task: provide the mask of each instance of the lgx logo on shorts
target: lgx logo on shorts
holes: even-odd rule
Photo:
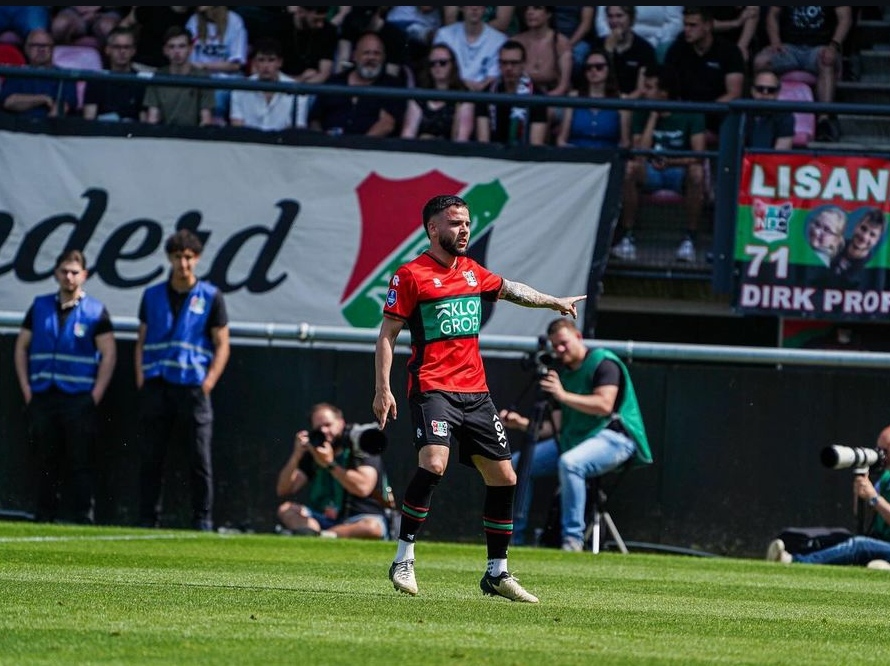
[[[448,425],[447,421],[432,420],[431,423],[432,434],[439,437],[448,437]]]

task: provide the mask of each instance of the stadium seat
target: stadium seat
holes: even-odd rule
[[[815,113],[794,112],[794,132],[793,147],[805,147],[814,139],[816,124]],[[812,88],[806,82],[782,78],[780,89],[777,100],[798,101],[812,103],[814,100]]]
[[[97,49],[91,46],[63,45],[56,45],[53,52],[53,63],[58,67],[65,69],[74,69],[100,71],[104,69],[102,59]],[[86,82],[77,81],[78,111],[82,109],[83,105]]]
[[[21,51],[14,44],[0,42],[0,65],[7,65],[18,66],[25,65],[26,61]],[[0,76],[0,86],[2,86],[4,77]]]

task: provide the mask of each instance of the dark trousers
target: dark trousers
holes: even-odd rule
[[[27,408],[29,435],[38,457],[40,465],[38,489],[37,521],[54,521],[58,516],[63,480],[63,470],[67,467],[72,495],[71,500],[74,521],[81,523],[92,523],[94,519],[94,476],[93,459],[98,427],[97,409],[90,393],[67,394],[56,389],[34,394]]]
[[[213,414],[210,397],[204,394],[200,386],[187,386],[171,384],[161,379],[152,379],[145,382],[140,394],[141,406],[140,450],[141,454],[140,477],[139,523],[143,526],[159,526],[162,507],[165,463],[171,446],[186,447],[188,452],[192,511],[192,527],[199,529],[211,529],[212,522],[213,487],[211,453]]]

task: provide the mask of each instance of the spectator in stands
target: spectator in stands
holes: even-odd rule
[[[282,92],[239,90],[234,90],[231,97],[230,124],[236,127],[244,126],[267,131],[277,131],[296,126],[296,96]],[[281,68],[283,60],[281,43],[276,39],[268,37],[257,40],[254,45],[253,70],[250,80],[269,82],[292,83],[292,79],[281,72]]]
[[[483,20],[485,6],[463,6],[463,20],[446,25],[439,29],[434,38],[434,43],[446,43],[456,55],[461,78],[470,90],[481,91],[490,87],[497,79],[500,74],[498,66],[498,50],[507,39],[507,35],[490,26]]]
[[[692,156],[659,156],[660,151],[705,151],[705,125],[703,113],[657,110],[641,110],[634,113],[632,123],[633,149],[653,151],[651,155],[637,157],[628,163],[624,182],[621,221],[623,236],[611,252],[614,258],[631,260],[636,258],[634,228],[641,192],[667,189],[684,194],[687,231],[676,252],[677,261],[693,261],[696,257],[695,243],[702,211],[704,183],[704,170],[701,158]],[[676,100],[676,76],[670,68],[657,67],[645,73],[643,98],[654,101]]]
[[[552,26],[553,18],[553,7],[545,6],[524,6],[520,12],[525,29],[514,36],[513,40],[523,44],[526,52],[526,72],[538,90],[552,96],[566,96],[571,88],[572,60],[572,53],[570,41]]]
[[[140,71],[154,71],[166,65],[168,61],[164,54],[164,37],[168,29],[174,26],[184,27],[191,14],[191,8],[187,6],[133,6],[131,10],[121,21],[120,25],[130,27],[135,31],[137,38],[137,49],[134,59],[134,67]]]
[[[138,122],[145,119],[143,103],[146,85],[142,79],[129,82],[95,80],[86,82],[84,97],[83,118],[91,120]],[[109,71],[116,74],[125,74],[138,75],[131,63],[136,52],[136,36],[130,28],[118,26],[111,31],[107,38],[105,48]]]
[[[95,39],[98,48],[102,49],[110,32],[118,25],[122,17],[121,8],[112,6],[60,6],[52,18],[50,29],[56,44],[75,44],[80,38],[91,37]]]
[[[683,26],[682,6],[635,6],[635,14],[634,29],[637,35],[648,41],[655,49],[659,62],[663,61],[664,56],[668,49],[682,32]],[[595,28],[598,36],[604,38],[611,32],[605,10],[605,6],[598,6]]]
[[[477,102],[475,111],[476,121],[476,140],[481,143],[497,142],[506,146],[527,145],[545,145],[547,141],[547,108],[541,105],[523,106],[511,106],[503,103],[485,102]],[[500,49],[498,60],[500,75],[491,85],[488,92],[521,95],[536,95],[543,96],[543,92],[537,90],[525,70],[526,54],[522,44],[514,40],[507,40]]]
[[[817,76],[816,91],[817,102],[834,102],[836,86],[842,67],[842,49],[852,24],[852,6],[771,6],[766,16],[766,28],[769,44],[754,57],[754,72],[768,67],[781,76],[790,71],[803,70]],[[828,114],[820,114],[817,122],[816,137],[818,141],[834,142],[840,138],[840,127],[836,117]]]
[[[726,102],[742,97],[745,73],[744,61],[741,52],[735,44],[713,34],[713,17],[709,7],[684,6],[683,11],[683,36],[675,41],[666,54],[664,62],[681,75],[679,81],[678,98],[682,100],[709,102]],[[716,135],[719,131],[722,114],[706,114],[707,129]]]
[[[64,117],[74,112],[78,104],[76,85],[74,81],[68,80],[8,77],[0,90],[0,104],[3,110],[32,118]],[[53,54],[54,44],[52,36],[45,29],[36,29],[28,34],[25,41],[24,52],[28,66],[37,69],[55,69],[53,62]]]
[[[435,6],[392,6],[386,16],[386,22],[399,29],[405,42],[405,60],[415,74],[424,70],[426,61],[435,33],[442,25],[442,13],[440,8]]]
[[[283,57],[282,71],[298,83],[315,84],[325,83],[332,74],[337,47],[338,35],[337,28],[326,20],[328,7],[322,6],[288,6],[293,21],[286,26],[282,37]]]
[[[472,137],[474,121],[474,106],[472,102],[457,102],[450,100],[409,100],[401,134],[402,138],[439,139],[455,141],[467,141]],[[460,79],[454,54],[448,46],[443,44],[434,44],[430,50],[426,68],[419,73],[419,88],[426,89],[465,91],[466,87]]]
[[[518,30],[518,24],[515,13],[515,6],[482,6],[482,21],[492,28],[506,35],[515,34]],[[443,6],[443,25],[450,25],[465,20],[467,14],[465,6]]]
[[[565,109],[556,145],[602,148],[630,147],[630,112],[626,110],[576,107],[569,107]],[[586,60],[584,69],[586,81],[578,90],[571,95],[595,99],[618,98],[619,94],[616,77],[611,71],[608,55],[601,48],[590,52]]]
[[[309,113],[310,127],[334,135],[362,135],[378,137],[386,137],[397,133],[403,118],[405,104],[402,100],[363,96],[356,97],[354,101],[349,95],[326,93],[318,96]],[[359,38],[354,49],[355,67],[347,72],[333,75],[328,81],[331,85],[399,87],[399,81],[384,71],[386,56],[383,42],[377,33],[369,32]]]
[[[746,63],[752,55],[752,46],[754,45],[760,18],[760,6],[711,6],[711,10],[714,18],[713,32],[737,45]]]
[[[210,88],[195,88],[153,85],[146,89],[144,104],[147,110],[146,119],[147,123],[183,126],[205,126],[213,124],[212,113],[214,106],[214,94]],[[192,35],[188,29],[175,25],[165,33],[164,49],[169,65],[158,70],[159,75],[183,75],[197,77],[209,76],[205,71],[197,68],[189,61],[192,48]]]
[[[186,27],[194,37],[190,60],[195,67],[204,71],[216,78],[242,77],[248,56],[248,35],[242,18],[236,13],[229,10],[227,6],[198,6],[196,12],[187,20]],[[224,123],[228,113],[231,89],[222,88],[215,91],[215,101],[214,116],[217,120]]]
[[[794,131],[794,118],[793,113],[785,111],[767,112],[748,113],[745,118],[745,146],[749,148],[762,148],[780,150],[789,150],[793,147]],[[776,100],[780,89],[780,82],[778,76],[773,72],[766,69],[755,74],[753,82],[750,89],[752,98],[759,101]]]
[[[637,8],[633,6],[605,6],[604,10],[607,20],[609,31],[605,37],[596,37],[591,42],[592,48],[602,48],[610,56],[611,66],[617,78],[618,86],[622,97],[632,99],[641,97],[643,93],[643,74],[646,69],[654,67],[657,63],[656,51],[652,44],[633,30]]]
[[[589,37],[592,31],[596,8],[595,6],[553,6],[553,13],[554,26],[558,32],[567,38],[572,51],[573,68],[572,69],[573,79],[581,80],[583,73],[583,67],[586,57],[590,50],[590,44]]]
[[[406,40],[401,30],[387,21],[385,17],[387,7],[377,6],[353,6],[346,16],[340,29],[335,66],[336,72],[344,72],[354,65],[354,49],[359,37],[368,32],[376,33],[383,43],[386,55],[385,72],[393,77],[399,78],[403,84],[412,83],[404,71]]]
[[[49,15],[48,6],[6,6],[0,8],[0,34],[11,31],[18,39],[20,44],[24,42],[28,34],[33,30],[40,29],[49,30]]]

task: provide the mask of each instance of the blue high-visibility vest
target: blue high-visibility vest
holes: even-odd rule
[[[84,294],[66,318],[64,326],[60,327],[60,321],[57,310],[57,294],[50,294],[35,298],[32,310],[32,337],[29,349],[29,382],[33,392],[43,392],[54,386],[63,392],[72,394],[87,392],[93,390],[101,356],[95,344],[96,328],[105,308],[100,301]]]
[[[211,305],[218,289],[209,283],[198,281],[189,292],[179,314],[174,317],[167,293],[167,283],[162,283],[146,289],[144,297],[146,317],[146,334],[143,347],[142,362],[144,379],[160,378],[174,384],[199,386],[203,383],[214,354],[213,343],[206,331]]]

